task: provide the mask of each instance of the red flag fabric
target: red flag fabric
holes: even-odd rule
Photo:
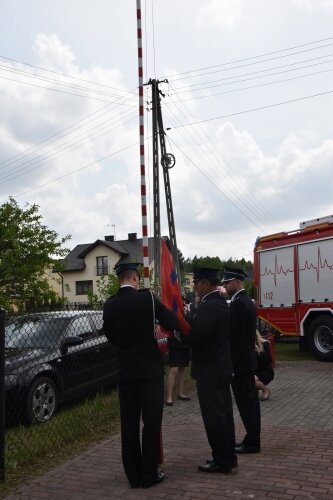
[[[160,279],[161,289],[161,295],[162,303],[174,312],[178,317],[181,329],[184,334],[188,333],[190,329],[189,323],[185,320],[184,313],[184,307],[179,283],[170,251],[165,240],[162,241],[161,256],[161,275]]]

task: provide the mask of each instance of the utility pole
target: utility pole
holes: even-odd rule
[[[159,170],[159,163],[161,162],[163,173],[169,232],[169,237],[171,245],[171,251],[179,283],[180,283],[180,273],[178,252],[174,219],[169,171],[175,164],[175,157],[171,154],[166,152],[165,137],[161,107],[161,96],[165,97],[159,89],[160,80],[150,79],[148,83],[152,86],[152,121],[153,143],[153,186],[154,208],[154,253],[156,280],[160,283],[160,247],[161,239],[160,216]],[[167,80],[163,80],[162,83],[167,83]],[[160,156],[159,153],[159,145],[160,147]]]
[[[161,262],[161,237],[160,212],[159,170],[159,157],[158,134],[157,104],[159,90],[155,80],[149,80],[149,84],[151,84],[152,90],[152,134],[153,168],[153,216],[154,238],[154,261],[155,283],[160,284]]]

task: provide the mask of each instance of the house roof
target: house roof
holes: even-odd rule
[[[117,242],[113,242],[97,239],[94,243],[90,244],[89,244],[76,256],[80,259],[84,258],[86,255],[96,247],[100,245],[106,246],[106,247],[110,248],[120,255],[127,255],[128,252],[119,244]]]
[[[79,271],[86,268],[85,259],[86,255],[99,245],[102,245],[111,249],[118,254],[120,257],[116,264],[127,262],[138,262],[142,263],[143,259],[142,254],[142,238],[134,238],[132,239],[115,241],[101,240],[99,239],[92,243],[82,244],[77,245],[66,257],[62,262],[64,268],[62,272]],[[153,252],[154,238],[148,238],[148,247],[150,264],[153,260]]]
[[[85,267],[85,263],[84,259],[79,259],[77,256],[92,244],[80,244],[75,247],[61,262],[64,267],[63,271],[68,271],[83,270]]]
[[[126,254],[122,256],[122,258],[116,264],[127,262],[136,262],[143,263],[143,252],[142,245],[143,247],[142,238],[137,239],[129,240],[124,240],[117,242],[113,242],[113,245],[119,244],[121,248],[125,250]],[[153,260],[154,242],[154,238],[148,238],[148,244],[149,262],[151,263]]]

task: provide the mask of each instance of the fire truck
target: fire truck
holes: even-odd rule
[[[254,283],[257,293],[256,303],[258,318],[279,334],[286,336],[299,336],[300,343],[309,347],[318,359],[326,361],[333,361],[333,215],[302,222],[299,229],[293,231],[274,234],[258,238],[255,244],[254,253]]]

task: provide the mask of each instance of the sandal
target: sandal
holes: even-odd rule
[[[268,392],[266,396],[263,396],[259,399],[262,401],[267,401],[269,398],[270,394],[270,390],[268,387],[267,391],[268,389]]]

